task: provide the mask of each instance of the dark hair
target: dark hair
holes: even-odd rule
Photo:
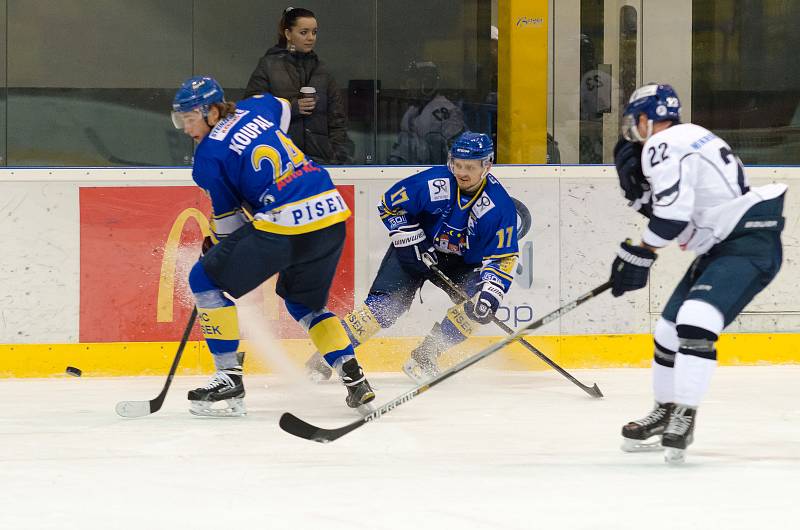
[[[278,26],[278,42],[277,46],[283,48],[287,47],[287,40],[285,36],[285,30],[290,29],[296,26],[298,18],[316,18],[315,14],[310,10],[303,8],[288,7],[283,13]]]

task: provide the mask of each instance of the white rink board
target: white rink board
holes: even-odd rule
[[[0,320],[0,343],[73,343],[78,341],[79,263],[79,216],[78,189],[82,186],[192,185],[189,168],[52,168],[0,170],[0,237],[5,244],[1,270],[3,310]],[[500,316],[511,315],[510,326],[518,327],[605,281],[617,244],[626,237],[638,238],[645,220],[625,207],[612,166],[496,166],[493,171],[515,197],[525,202],[533,217],[533,229],[520,243],[533,242],[534,282],[528,289],[518,282],[510,292]],[[783,268],[775,282],[751,304],[730,330],[749,332],[783,332],[800,330],[800,288],[794,278],[800,278],[800,194],[794,192],[800,181],[800,168],[747,168],[752,186],[778,181],[790,184],[786,207],[785,255]],[[665,251],[654,267],[649,288],[614,301],[609,297],[587,304],[539,331],[543,334],[608,334],[649,333],[661,307],[693,257],[674,248]],[[388,243],[385,230],[374,211],[379,196],[392,182],[426,168],[365,166],[329,168],[337,183],[356,186],[355,283],[357,301],[365,297]],[[401,318],[392,335],[418,336],[430,327],[432,321],[441,317],[449,301],[429,284],[408,315]]]

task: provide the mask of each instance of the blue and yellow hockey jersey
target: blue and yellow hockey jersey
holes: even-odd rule
[[[488,173],[477,193],[471,196],[462,195],[455,177],[446,166],[437,166],[399,181],[384,194],[378,208],[381,219],[390,231],[418,223],[433,243],[438,252],[461,255],[466,263],[481,266],[481,280],[501,284],[506,293],[510,287],[518,256],[518,248],[515,206],[505,189],[495,177]]]
[[[311,232],[345,220],[350,216],[350,211],[324,168],[307,159],[286,135],[291,113],[288,102],[265,93],[238,102],[235,113],[222,119],[198,145],[194,155],[193,180],[210,195],[213,210],[211,229],[217,239],[228,235],[248,221],[244,211],[252,215],[254,227],[268,232],[290,235]]]

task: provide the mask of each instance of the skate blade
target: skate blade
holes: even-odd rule
[[[358,413],[362,416],[366,416],[374,412],[377,408],[370,402],[358,406],[356,409]]]
[[[658,452],[664,449],[661,443],[660,436],[656,441],[648,442],[645,440],[638,440],[623,438],[623,442],[621,446],[621,450],[629,453],[652,452]]]
[[[426,373],[422,366],[413,359],[409,359],[402,365],[402,371],[413,381],[417,384],[420,385],[435,377],[436,374],[430,374]]]
[[[190,407],[189,412],[195,416],[208,417],[241,417],[246,415],[246,409],[242,398],[233,398],[217,402],[201,401],[190,401]],[[214,406],[221,403],[225,404],[221,407],[215,409]]]
[[[673,466],[681,465],[685,463],[686,449],[673,448],[669,447],[665,448],[664,461],[669,465],[675,465]]]

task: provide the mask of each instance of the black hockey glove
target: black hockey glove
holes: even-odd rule
[[[640,289],[646,286],[648,279],[650,268],[657,258],[655,252],[643,247],[632,245],[630,239],[621,243],[617,256],[613,261],[611,273],[612,289],[612,295],[617,298],[626,292]]]
[[[438,261],[434,247],[424,232],[419,226],[419,224],[415,224],[399,228],[390,232],[390,238],[397,252],[398,258],[404,270],[411,275],[416,277],[423,276],[427,277],[431,271],[422,256],[427,256],[427,261],[436,265]]]
[[[649,202],[650,185],[643,173],[641,163],[641,157],[643,146],[637,142],[630,142],[621,137],[613,149],[615,163],[620,185],[626,198],[636,210],[648,217],[647,211],[642,211],[641,204]]]
[[[491,321],[501,302],[504,295],[503,287],[491,282],[483,282],[481,290],[470,300],[465,303],[464,310],[467,317],[476,322],[481,324],[485,324]]]

